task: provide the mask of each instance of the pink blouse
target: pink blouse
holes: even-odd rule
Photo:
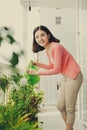
[[[46,69],[43,71],[40,70],[38,73],[40,75],[51,75],[58,74],[60,73],[69,77],[73,79],[75,79],[80,71],[80,68],[78,64],[71,54],[60,44],[58,43],[53,42],[51,43],[52,49],[52,59],[50,59],[50,57],[48,53],[47,54],[49,60],[49,64],[45,64],[39,63],[39,67]]]

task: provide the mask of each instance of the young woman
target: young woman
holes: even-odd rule
[[[60,88],[59,89],[58,100],[57,107],[61,113],[62,116],[65,122],[66,126],[66,130],[73,130],[73,127],[75,119],[75,109],[77,98],[78,92],[81,86],[83,78],[82,75],[80,67],[76,61],[73,57],[68,51],[68,50],[63,47],[60,43],[60,40],[59,40],[53,36],[49,29],[46,27],[41,25],[41,26],[36,27],[33,32],[33,52],[36,53],[45,49],[46,49],[46,53],[48,57],[49,61],[49,64],[47,64],[35,62],[33,64],[39,67],[44,68],[44,71],[38,70],[40,71],[36,72],[33,70],[27,69],[27,73],[34,75],[53,75],[61,73],[63,76],[63,77]]]

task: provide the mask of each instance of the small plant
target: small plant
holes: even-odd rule
[[[13,74],[8,78],[4,75],[3,74],[4,80],[1,79],[1,85],[5,84],[5,89],[9,84],[10,82],[15,84],[16,86],[15,88],[14,86],[9,96],[9,100],[6,105],[0,105],[0,129],[7,130],[41,130],[43,129],[39,128],[40,124],[38,121],[38,119],[37,115],[39,110],[38,109],[38,108],[41,103],[42,102],[44,93],[37,87],[40,80],[40,77],[35,75],[32,75],[32,76],[26,73],[22,74],[21,75],[18,71],[17,73]],[[31,63],[30,66],[28,67],[31,67]],[[26,82],[26,83],[23,82],[27,81]],[[37,68],[32,68],[35,69]],[[3,89],[3,86],[2,87]],[[4,91],[5,93],[5,90]]]

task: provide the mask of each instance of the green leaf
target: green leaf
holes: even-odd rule
[[[7,87],[9,82],[7,78],[8,77],[2,76],[4,77],[0,77],[0,88],[3,90],[4,94]]]
[[[12,67],[15,67],[19,62],[18,56],[20,56],[14,52],[13,53],[11,60],[9,62],[11,63]]]
[[[4,29],[7,31],[9,30],[5,25]]]
[[[9,40],[9,43],[12,44],[17,41],[9,34],[8,33],[7,38],[9,38],[10,42]]]
[[[3,39],[0,35],[0,47],[1,45],[1,41],[2,43]]]

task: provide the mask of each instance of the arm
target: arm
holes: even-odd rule
[[[39,62],[33,64],[37,65],[36,66],[46,69],[50,69],[53,68],[53,64],[50,62],[49,64],[37,63]]]
[[[35,66],[43,68],[48,70],[49,69],[53,68],[53,64],[50,62],[50,64],[45,64],[36,62],[32,62],[32,65],[36,65]],[[39,73],[37,72],[40,72],[29,68],[25,71],[28,71],[26,72],[32,75],[39,75]]]
[[[50,60],[50,58],[47,52],[46,52],[49,62],[49,64],[45,64],[37,62],[34,62],[32,63],[38,67],[45,69],[52,69],[54,65],[52,63]]]

